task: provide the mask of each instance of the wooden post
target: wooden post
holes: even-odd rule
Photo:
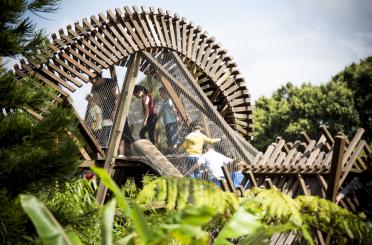
[[[333,152],[331,164],[330,175],[328,181],[328,188],[326,194],[326,198],[331,201],[334,202],[338,193],[339,185],[340,178],[342,169],[342,164],[344,155],[345,143],[346,137],[342,136],[336,136]]]
[[[189,126],[189,122],[188,121],[189,117],[186,109],[177,93],[173,88],[170,82],[163,76],[161,76],[160,79],[164,87],[167,91],[169,95],[169,96],[174,103],[174,104],[181,116],[185,123]]]
[[[134,89],[136,79],[140,62],[140,54],[135,53],[131,58],[126,74],[122,91],[120,97],[119,102],[118,109],[116,113],[112,132],[110,138],[108,149],[104,166],[104,169],[108,172],[110,176],[113,174],[113,168],[115,161],[122,134],[129,110],[130,104]],[[107,187],[100,183],[97,195],[97,201],[100,205],[104,203],[107,192]]]
[[[228,168],[226,166],[222,166],[223,173],[225,177],[225,179],[227,183],[228,189],[229,191],[234,193],[235,191],[235,187],[229,171],[228,172]]]

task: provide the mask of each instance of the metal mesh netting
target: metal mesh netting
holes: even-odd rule
[[[104,148],[108,147],[108,143],[112,127],[118,100],[119,91],[119,87],[117,81],[107,78],[97,78],[93,83],[91,91],[87,96],[88,104],[87,109],[85,115],[85,121],[91,130],[94,136],[102,147]]]
[[[183,90],[176,86],[172,86],[176,99],[181,103],[185,110],[187,115],[187,120],[181,114],[164,85],[164,75],[160,68],[150,63],[143,62],[136,84],[144,87],[148,92],[148,96],[154,104],[154,115],[149,117],[146,129],[144,131],[144,106],[141,98],[132,97],[126,126],[122,136],[136,139],[143,138],[152,139],[151,134],[154,135],[153,143],[183,174],[188,173],[195,163],[186,161],[187,157],[184,150],[181,146],[185,138],[191,131],[189,126],[191,121],[202,127],[202,133],[211,138],[221,138],[221,141],[215,144],[206,144],[206,150],[211,147],[216,151],[236,161],[244,160],[233,143],[222,130],[223,126],[218,117],[213,112],[200,108],[206,106],[200,104],[199,97],[191,85],[192,82],[185,76],[181,67],[179,67],[172,53],[165,50],[156,54],[154,57],[162,66],[166,71],[170,73],[175,80],[185,88]],[[113,122],[119,96],[119,85],[114,79],[100,78],[94,82],[90,93],[87,98],[89,101],[85,117],[85,121],[102,147],[107,147]],[[203,164],[196,172],[200,178],[210,179],[207,169],[203,169]],[[130,157],[135,155],[127,145],[125,148],[125,155]],[[230,164],[230,170],[235,170],[235,164]]]
[[[165,95],[160,92],[164,86],[161,81],[162,74],[157,67],[149,64],[143,71],[147,75],[141,80],[139,84],[146,88],[155,104],[157,123],[149,125],[148,131],[145,137],[149,139],[149,132],[153,131],[156,136],[155,145],[183,174],[187,173],[194,164],[186,162],[186,156],[183,149],[179,147],[182,143],[189,132],[190,134],[190,129],[184,118],[182,118],[179,112],[175,112],[172,126],[170,126],[169,119],[164,108],[170,102],[175,108],[175,103],[166,91]],[[219,119],[214,115],[212,111],[205,113],[191,100],[180,90],[176,86],[172,86],[186,110],[190,122],[194,122],[202,127],[202,132],[207,136],[211,138],[221,138],[222,140],[212,146],[216,151],[234,160],[242,160],[242,158],[230,140],[226,136],[221,128],[222,124],[219,123]],[[155,58],[174,78],[186,88],[189,94],[197,98],[198,97],[190,84],[190,81],[184,75],[181,69],[176,63],[172,54],[167,52],[160,52]],[[139,138],[141,129],[143,128],[143,108],[141,99],[134,97],[131,104],[128,119],[130,127],[135,138]],[[203,174],[201,178],[208,178],[207,174]],[[230,167],[234,168],[234,164]]]

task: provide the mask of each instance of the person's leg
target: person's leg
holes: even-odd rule
[[[144,126],[140,131],[139,134],[141,139],[146,139],[146,133],[148,130],[148,125]]]
[[[194,173],[199,166],[198,162],[199,158],[200,157],[196,157],[192,156],[194,157],[187,157],[186,160],[186,164],[188,165],[188,169],[186,173],[185,172],[185,176],[188,176],[195,177],[195,174]]]
[[[167,151],[168,152],[171,154],[175,153],[177,149],[178,144],[179,144],[177,127],[177,123],[175,121],[174,123],[170,123],[166,125],[165,129],[166,131],[168,148]]]
[[[171,137],[172,139],[171,130],[171,124],[169,123],[165,125],[165,130],[167,141],[168,149],[171,145]]]
[[[132,131],[127,121],[126,120],[124,127],[122,138],[124,138],[125,142],[126,143],[130,144],[134,142],[134,138],[132,132]]]
[[[133,143],[134,139],[132,133],[132,132],[127,121],[126,120],[124,127],[121,139],[119,146],[119,156],[121,157],[125,155],[125,146],[126,144],[129,145],[132,143]]]
[[[148,133],[150,141],[155,145],[155,136],[154,138],[156,127],[157,119],[156,115],[149,115],[148,123],[147,125],[148,129]]]
[[[169,129],[171,137],[171,139],[170,143],[174,149],[179,143],[178,136],[177,123],[175,122],[170,124],[170,129]]]
[[[120,157],[124,156],[125,150],[125,143],[123,139],[121,139],[119,146],[119,157]]]

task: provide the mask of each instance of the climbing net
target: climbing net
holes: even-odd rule
[[[133,96],[131,102],[127,119],[129,130],[123,130],[124,137],[136,139],[145,137],[151,140],[156,147],[184,174],[189,173],[195,162],[188,162],[183,145],[186,135],[191,132],[190,123],[196,124],[201,127],[202,133],[210,138],[218,138],[222,140],[215,144],[205,144],[205,150],[211,148],[233,160],[229,168],[234,171],[235,163],[244,159],[237,149],[236,143],[231,140],[223,129],[223,125],[220,119],[212,110],[206,110],[201,100],[191,81],[177,61],[173,53],[167,50],[162,50],[151,55],[161,67],[146,61],[142,62],[140,74],[137,79],[136,84],[146,88],[154,104],[155,115],[149,118],[146,133],[143,132],[144,108],[142,100]],[[90,95],[94,98],[89,100],[85,120],[102,148],[107,146],[118,101],[119,93],[119,86],[116,80],[100,78],[92,87]],[[210,179],[210,175],[203,165],[195,172],[200,178]],[[95,124],[97,107],[101,109],[100,113],[102,118],[101,123],[102,127],[98,129]],[[125,156],[131,156],[137,155],[129,147],[125,147]],[[172,79],[165,77],[163,73],[168,73]],[[164,87],[171,85],[171,90]],[[175,80],[178,86],[173,86]]]

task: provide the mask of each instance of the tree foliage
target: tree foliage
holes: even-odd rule
[[[359,117],[359,122],[358,127],[364,128],[368,133],[366,136],[367,142],[372,143],[372,106],[371,108],[372,102],[372,57],[368,57],[360,62],[358,65],[354,63],[349,66],[345,68],[345,70],[337,74],[332,80],[342,84],[346,84],[349,89],[351,89],[353,96],[354,105]]]
[[[57,178],[65,178],[72,175],[76,170],[79,158],[78,146],[66,132],[77,133],[76,121],[71,111],[51,104],[52,96],[56,96],[51,89],[44,86],[35,77],[26,77],[17,81],[13,73],[4,69],[0,63],[0,197],[0,244],[25,244],[33,242],[36,232],[29,224],[29,220],[22,210],[17,195],[23,192],[30,192],[37,193],[41,190],[47,191]],[[60,0],[0,0],[0,54],[1,62],[3,57],[24,57],[29,58],[46,45],[47,39],[42,30],[38,30],[36,26],[26,14],[33,13],[37,15],[56,11]],[[43,120],[40,121],[27,112],[31,110],[43,111]]]
[[[297,140],[301,131],[305,131],[311,135],[316,136],[320,133],[318,129],[321,124],[327,125],[332,134],[341,131],[350,136],[354,133],[355,129],[359,127],[364,127],[367,131],[371,129],[372,119],[370,106],[372,95],[372,57],[368,57],[359,64],[353,64],[337,75],[328,83],[317,86],[305,83],[300,86],[294,86],[291,82],[276,90],[270,98],[262,97],[257,100],[255,104],[254,115],[254,137],[253,144],[262,151],[271,143],[275,141],[278,135],[289,141]],[[367,134],[367,142],[372,141],[371,134]]]
[[[36,26],[26,14],[29,12],[39,15],[39,13],[50,13],[54,12],[58,9],[60,0],[34,0],[30,1],[24,0],[0,0],[0,57],[11,57],[22,56],[30,58],[35,54],[37,50],[45,46],[48,42],[48,41],[43,30],[37,29]]]

